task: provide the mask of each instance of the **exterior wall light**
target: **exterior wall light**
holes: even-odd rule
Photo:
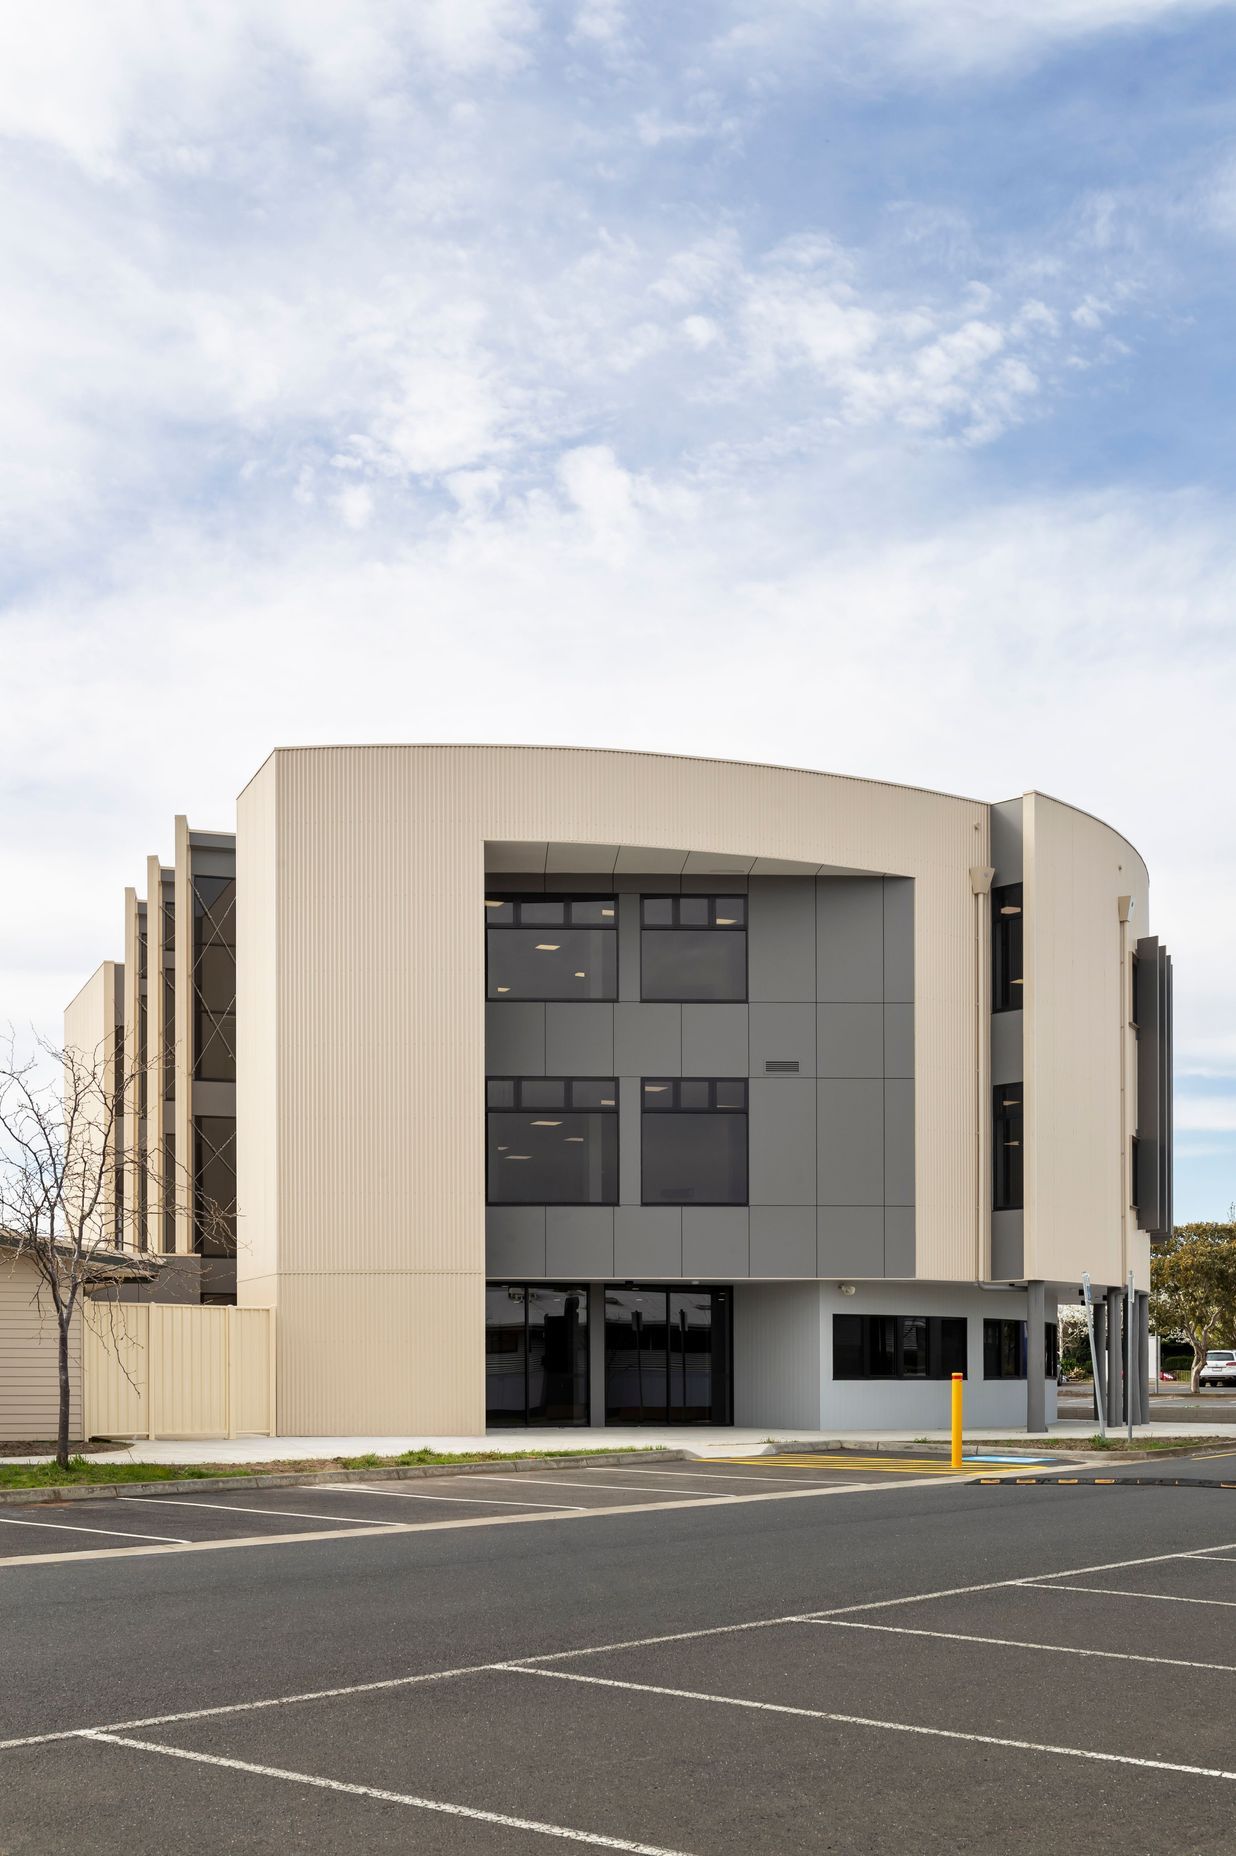
[[[853,1296],[856,1292],[856,1285],[845,1283],[839,1283],[840,1294],[848,1296]]]

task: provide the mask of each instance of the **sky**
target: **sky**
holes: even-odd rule
[[[171,859],[173,814],[230,829],[236,794],[274,744],[379,740],[564,742],[780,762],[1000,799],[1037,787],[1100,815],[1135,842],[1151,869],[1151,927],[1168,941],[1177,970],[1177,1218],[1225,1218],[1236,1191],[1235,446],[1236,2],[1228,0],[388,0],[11,0],[0,12],[0,916],[0,1019],[57,1035],[62,1007],[101,959],[122,955],[122,887],[142,884],[149,852]]]

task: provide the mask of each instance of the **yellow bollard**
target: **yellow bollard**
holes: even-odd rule
[[[963,1388],[964,1374],[954,1372],[951,1377],[951,1468],[958,1469],[962,1467]]]

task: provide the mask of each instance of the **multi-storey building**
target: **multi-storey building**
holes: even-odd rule
[[[1148,929],[1148,872],[1134,847],[1101,821],[1038,792],[995,804],[840,776],[655,755],[560,749],[407,746],[276,750],[239,796],[235,838],[177,827],[175,865],[149,864],[146,903],[128,895],[122,1034],[147,1083],[126,1105],[115,1209],[131,1244],[173,1255],[187,1293],[277,1309],[279,1429],[287,1434],[462,1434],[500,1425],[706,1422],[823,1429],[944,1422],[949,1374],[965,1371],[972,1422],[1039,1425],[1055,1411],[1056,1311],[1090,1275],[1107,1318],[1113,1410],[1120,1399],[1120,1320],[1132,1271],[1137,1406],[1144,1395],[1149,1245],[1171,1225],[1170,961]],[[237,1206],[234,1255],[207,1257],[195,1201]],[[117,983],[98,977],[72,1007],[68,1038],[81,1045],[87,995],[116,1017]],[[187,1171],[191,1192],[171,1219],[153,1181]]]
[[[129,888],[124,895],[124,962],[104,962],[65,1011],[65,1045],[97,1058],[112,1085],[123,1079],[113,1130],[115,1163],[101,1216],[127,1250],[161,1254],[166,1261],[151,1289],[121,1291],[186,1302],[224,1303],[236,1300],[235,1232],[236,1060],[235,1013],[235,835],[194,830],[177,818],[173,866],[148,859],[145,899]]]

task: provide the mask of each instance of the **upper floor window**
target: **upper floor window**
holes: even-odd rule
[[[746,1204],[748,1200],[748,1139],[747,1086],[746,1079],[652,1079],[643,1080],[641,1130],[642,1196],[643,1204]]]
[[[487,896],[485,903],[487,934],[487,995],[490,1000],[614,1000],[617,996],[617,903],[614,897],[565,897],[540,895],[524,897]]]
[[[1019,1010],[1023,1004],[1023,886],[1019,883],[992,888],[991,896],[992,918],[992,1011]]]
[[[745,1001],[747,997],[746,897],[742,896],[671,895],[642,897],[641,970],[641,997],[646,1001],[714,1002]]]
[[[234,1081],[236,1072],[236,1044],[235,879],[201,874],[193,879],[193,965],[194,1075],[198,1080]]]
[[[604,1205],[618,1202],[618,1132],[616,1079],[537,1078],[490,1078],[487,1083],[487,1132],[488,1202],[495,1205],[514,1204]]]
[[[993,1098],[993,1208],[997,1210],[1022,1209],[1024,1193],[1024,1145],[1023,1085],[1019,1082],[995,1086]]]

